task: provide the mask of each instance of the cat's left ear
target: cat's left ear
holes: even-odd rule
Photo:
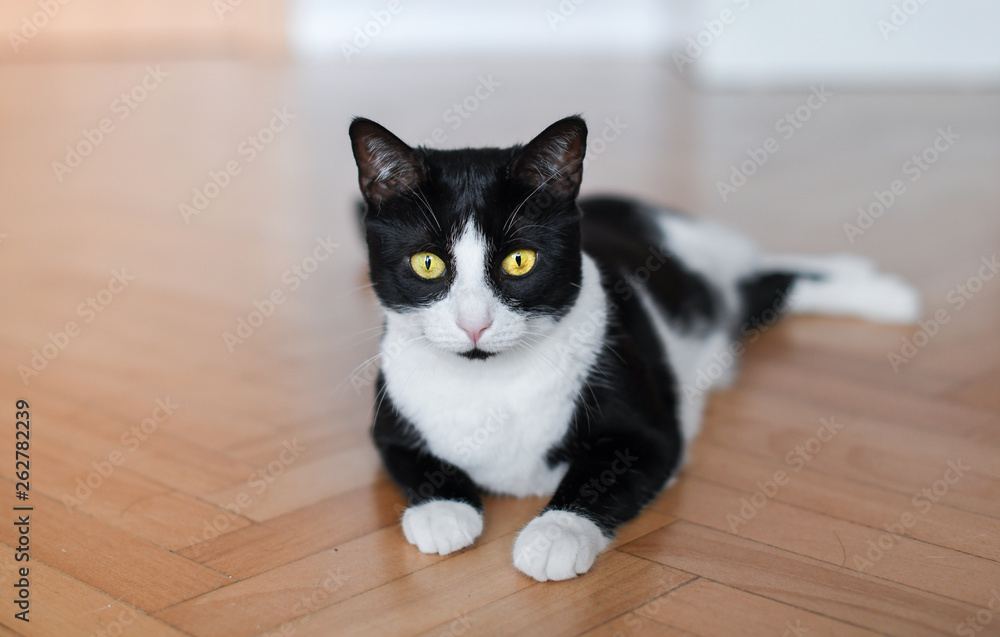
[[[556,194],[569,198],[575,198],[579,191],[582,178],[583,162],[586,150],[587,126],[580,116],[571,116],[558,121],[550,126],[521,149],[513,161],[510,175],[533,188],[544,188]]]
[[[426,171],[422,160],[414,150],[385,128],[370,120],[362,118],[354,118],[349,130],[353,151],[359,171],[359,186],[367,202],[376,204],[389,197],[405,193],[416,188],[425,179]]]

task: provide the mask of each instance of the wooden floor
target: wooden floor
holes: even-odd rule
[[[168,61],[156,64],[10,65],[1,68],[0,239],[2,480],[2,634],[43,635],[689,635],[1000,635],[1000,278],[985,264],[1000,257],[1000,97],[986,94],[840,94],[807,104],[810,90],[768,95],[701,96],[663,66],[598,63],[566,67],[496,62],[336,68]],[[443,136],[445,146],[522,142],[559,117],[578,111],[589,117],[593,140],[584,190],[627,192],[732,223],[774,250],[862,253],[915,282],[935,323],[895,328],[851,320],[796,318],[767,328],[750,348],[735,386],[711,399],[703,432],[678,483],[624,530],[588,575],[569,582],[538,584],[511,567],[512,539],[545,502],[492,498],[486,503],[486,531],[474,548],[446,557],[422,555],[404,541],[398,522],[403,500],[382,471],[368,436],[379,316],[365,278],[365,260],[353,218],[356,179],[345,132],[351,114],[371,116],[412,142]],[[29,500],[15,501],[15,400],[30,403]],[[723,201],[717,186],[771,136],[778,149]],[[850,242],[845,230],[899,180],[894,203]],[[15,505],[30,505],[29,562],[15,562]],[[16,567],[30,566],[30,624],[15,619]],[[913,154],[935,159],[916,171]],[[122,92],[144,97],[123,108]],[[451,108],[465,100],[464,120]]]

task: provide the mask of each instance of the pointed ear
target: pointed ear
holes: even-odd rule
[[[426,171],[422,161],[414,150],[382,126],[370,120],[362,118],[355,118],[349,129],[354,155],[359,171],[359,183],[362,194],[369,203],[378,203],[385,199],[417,187],[425,179]]]
[[[586,149],[587,127],[583,119],[578,116],[571,116],[552,124],[525,146],[514,159],[512,166],[511,173],[514,178],[533,188],[543,187],[560,195],[570,198],[575,198],[579,191],[582,177],[583,162]]]

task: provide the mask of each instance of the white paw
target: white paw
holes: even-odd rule
[[[405,510],[402,519],[402,527],[406,539],[424,553],[437,553],[445,555],[471,545],[483,531],[482,515],[471,505],[457,501],[437,500],[413,506]]]
[[[514,567],[541,582],[552,580],[566,580],[588,571],[601,551],[610,543],[595,523],[584,517],[567,511],[548,511],[532,520],[519,534],[515,543],[513,553]]]

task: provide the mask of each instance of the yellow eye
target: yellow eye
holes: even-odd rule
[[[443,275],[446,269],[444,261],[440,257],[428,252],[421,252],[413,255],[410,259],[410,263],[413,270],[421,277],[425,279],[436,279]]]
[[[501,266],[504,272],[511,276],[521,276],[527,274],[534,267],[536,260],[536,255],[535,251],[528,249],[523,249],[511,253],[502,261]]]

